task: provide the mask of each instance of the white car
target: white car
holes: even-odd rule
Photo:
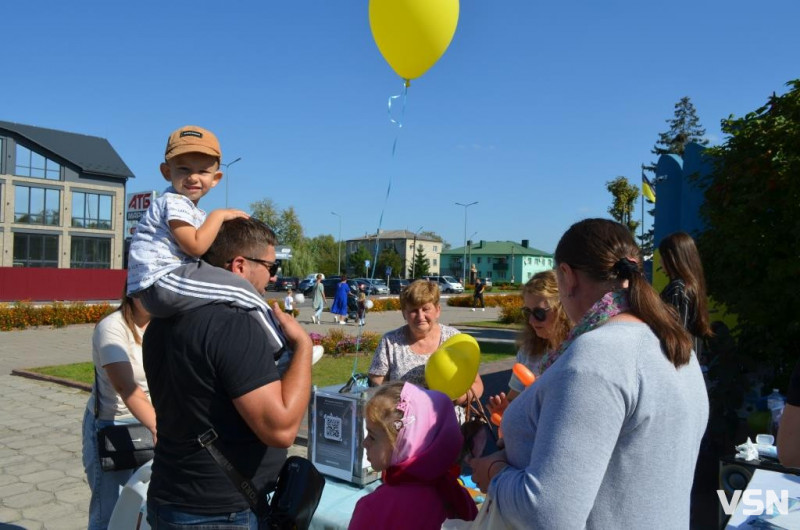
[[[464,286],[453,277],[445,275],[446,276],[425,276],[424,279],[438,283],[441,292],[446,293],[464,293]]]

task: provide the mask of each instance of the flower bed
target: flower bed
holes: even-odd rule
[[[27,301],[23,301],[10,304],[0,304],[0,331],[8,331],[14,329],[25,329],[29,327],[46,326],[61,327],[74,324],[97,323],[116,308],[107,303],[92,305],[87,305],[81,302],[70,304],[56,302],[50,305],[36,306]]]

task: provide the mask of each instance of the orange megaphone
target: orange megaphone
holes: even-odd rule
[[[512,371],[522,384],[527,387],[536,381],[536,377],[531,370],[521,363],[516,363],[513,367]],[[504,411],[492,413],[491,418],[492,423],[499,427],[501,424],[502,416]]]

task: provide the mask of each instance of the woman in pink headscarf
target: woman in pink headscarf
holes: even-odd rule
[[[410,383],[396,382],[383,386],[366,405],[367,438],[364,443],[368,458],[373,468],[382,472],[383,485],[357,502],[348,530],[397,529],[412,529],[416,530],[439,529],[446,518],[472,520],[477,516],[477,508],[469,494],[458,482],[456,461],[464,442],[451,400],[441,392],[423,389]]]

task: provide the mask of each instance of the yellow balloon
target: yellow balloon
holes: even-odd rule
[[[454,400],[468,391],[473,383],[478,372],[480,361],[480,349],[478,343],[472,336],[465,334],[457,334],[446,341],[431,356],[426,365],[425,370],[426,381],[430,389],[441,391]]]
[[[370,26],[377,46],[385,59],[399,76],[407,80],[414,79],[424,74],[442,55],[450,44],[456,29],[459,12],[459,0],[370,0],[369,7]]]

